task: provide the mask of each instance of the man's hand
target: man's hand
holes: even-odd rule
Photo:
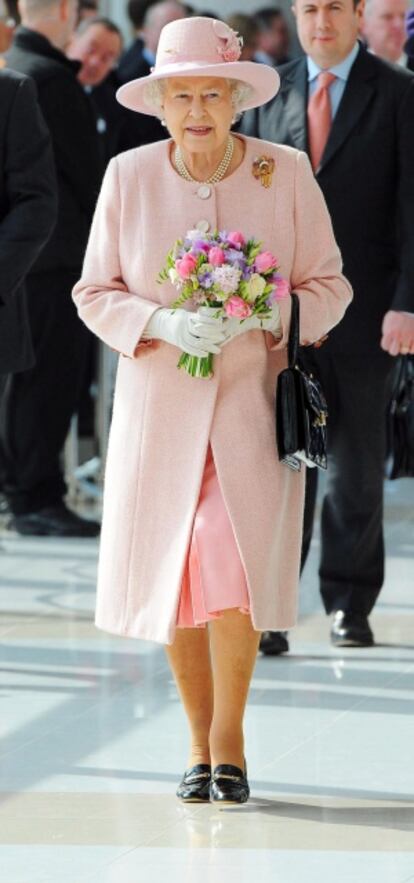
[[[382,332],[381,347],[392,356],[397,356],[400,354],[414,354],[414,313],[402,312],[390,310],[386,314],[383,321]]]

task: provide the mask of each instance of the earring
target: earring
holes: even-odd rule
[[[165,127],[166,127],[167,123],[166,125],[166,120],[163,118],[161,118],[161,125]]]

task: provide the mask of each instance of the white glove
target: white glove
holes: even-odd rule
[[[282,337],[282,330],[279,307],[276,303],[271,310],[271,317],[263,318],[254,315],[247,318],[242,321],[238,318],[232,317],[227,317],[223,319],[223,329],[225,337],[225,343],[227,343],[235,337],[248,331],[257,330],[269,331],[276,337]],[[217,313],[217,309],[210,307],[201,307],[198,312],[200,316],[204,317]]]
[[[177,309],[159,308],[154,312],[145,328],[142,339],[152,338],[162,340],[179,348],[184,352],[197,357],[206,357],[209,353],[220,354],[220,345],[227,341],[223,328],[224,320],[189,312],[183,309]]]

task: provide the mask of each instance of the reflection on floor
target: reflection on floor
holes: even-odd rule
[[[371,650],[333,650],[328,642],[328,622],[321,612],[317,589],[317,537],[302,585],[302,618],[292,640],[292,653],[281,659],[258,659],[246,722],[248,759],[253,796],[245,807],[218,810],[209,805],[184,807],[173,797],[187,751],[184,718],[160,647],[150,644],[113,638],[96,631],[92,623],[96,553],[96,542],[23,539],[2,532],[0,553],[1,659],[0,875],[2,883],[140,883],[145,879],[175,883],[252,883],[407,883],[414,880],[414,519],[411,483],[405,481],[387,485],[387,582],[372,619],[377,645]]]

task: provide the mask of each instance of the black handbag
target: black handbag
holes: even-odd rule
[[[404,477],[414,477],[414,355],[405,355],[398,357],[393,388],[387,414],[387,444],[386,477],[392,480]]]
[[[299,358],[300,301],[296,293],[292,293],[292,303],[291,320],[288,347],[288,368],[282,371],[278,377],[276,393],[276,432],[279,460],[298,472],[302,462],[311,467],[327,468],[327,404],[320,384],[313,374],[306,371]]]

